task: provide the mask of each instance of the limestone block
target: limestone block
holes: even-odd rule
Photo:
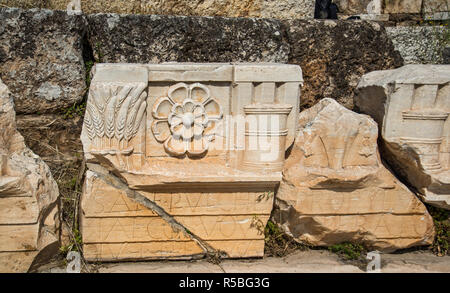
[[[450,19],[450,0],[423,0],[423,11],[424,17],[425,19],[442,20],[446,20]]]
[[[422,9],[422,1],[424,0],[384,0],[384,12],[390,14],[416,13],[421,13]]]
[[[91,14],[96,13],[140,14],[171,15],[208,16],[247,17],[259,17],[284,19],[293,18],[313,18],[314,8],[314,0],[279,0],[275,1],[271,0],[98,0],[94,1],[90,0],[49,0],[45,1],[39,0],[0,0],[0,4],[12,7],[31,8],[49,8],[53,9],[66,10],[68,4],[75,1],[80,2],[83,12]]]
[[[320,246],[328,246],[344,242],[359,242],[378,250],[389,251],[419,245],[431,244],[434,237],[434,228],[432,219],[423,204],[382,165],[377,148],[377,140],[378,132],[376,123],[366,115],[357,114],[344,108],[332,99],[323,99],[316,105],[300,114],[299,123],[299,131],[293,148],[283,170],[283,178],[276,197],[276,207],[273,218],[283,230],[297,240]]]
[[[15,115],[12,98],[8,89],[0,80],[0,209],[0,272],[26,272],[38,253],[52,244],[59,241],[58,226],[59,222],[57,213],[58,187],[52,177],[49,169],[45,163],[25,146],[23,138],[16,129]]]
[[[82,229],[85,257],[92,261],[111,261],[128,259],[191,258],[212,250],[221,251],[228,257],[262,257],[264,250],[264,228],[271,214],[275,189],[280,181],[285,151],[294,143],[302,77],[301,69],[295,65],[274,64],[216,63],[203,64],[185,63],[165,63],[161,64],[99,64],[94,67],[81,139],[89,169],[85,181],[82,200]]]
[[[414,187],[427,203],[444,208],[450,209],[450,143],[450,121],[448,117],[450,112],[450,65],[408,65],[398,69],[389,71],[376,71],[363,76],[358,86],[359,93],[355,101],[361,111],[368,114],[374,118],[380,126],[382,142],[383,157],[401,177]]]
[[[332,2],[338,6],[340,13],[347,15],[373,14],[382,14],[382,0],[362,0],[364,1],[358,0],[336,0]]]
[[[156,63],[173,61],[178,62],[267,62],[288,63],[289,45],[283,35],[283,29],[281,23],[274,19],[262,19],[207,17],[195,17],[152,15],[93,14],[87,16],[90,33],[89,39],[94,51],[94,55],[103,62],[120,63]]]
[[[62,109],[67,108],[82,100],[85,90],[85,68],[82,53],[82,40],[85,33],[86,22],[81,15],[69,15],[63,11],[39,10],[27,10],[4,8],[0,8],[0,22],[2,26],[0,30],[0,77],[12,93],[17,113],[59,113]]]
[[[299,65],[302,69],[305,82],[302,91],[301,108],[303,109],[311,107],[323,98],[333,98],[349,109],[353,109],[353,98],[357,84],[363,74],[376,70],[396,68],[403,65],[402,57],[395,49],[383,26],[375,22],[361,21],[321,20],[292,20],[285,22],[291,47],[289,58],[289,63]]]

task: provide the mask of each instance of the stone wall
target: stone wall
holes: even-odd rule
[[[386,34],[384,27],[375,22],[360,21],[304,20],[286,21],[287,36],[290,43],[290,51],[289,62],[300,65],[304,73],[305,85],[302,91],[301,104],[303,108],[309,108],[323,98],[329,97],[334,99],[351,110],[353,107],[354,90],[362,74],[381,68],[393,68],[401,66],[403,61],[400,55],[395,51],[391,41]]]
[[[260,17],[282,19],[310,19],[314,18],[315,0],[196,0],[95,0],[80,0],[83,12],[90,14],[95,13],[142,14],[201,16],[251,17]],[[352,15],[359,15],[364,19],[388,20],[390,14],[394,20],[399,15],[410,15],[406,18],[423,17],[436,20],[449,19],[450,0],[333,0],[339,9],[339,17],[344,19]],[[43,8],[61,10],[66,10],[71,0],[0,0],[0,6],[24,8]]]
[[[83,16],[70,16],[61,11],[38,10],[1,9],[0,14],[0,22],[2,26],[0,30],[0,76],[13,94],[17,114],[46,113],[55,113],[80,101],[86,88],[85,83],[85,67],[82,54],[82,40],[86,27]]]
[[[351,109],[356,82],[363,74],[373,70],[390,69],[402,65],[402,58],[396,53],[382,26],[363,21],[350,22],[340,21],[311,21],[301,20],[284,22],[272,19],[225,18],[105,14],[85,15],[67,15],[64,11],[32,10],[0,8],[0,18],[6,25],[0,29],[0,76],[12,93],[18,114],[17,124],[28,145],[49,164],[52,170],[60,172],[62,167],[70,162],[81,162],[81,143],[79,139],[83,112],[83,98],[87,89],[85,64],[91,65],[95,62],[128,62],[139,63],[175,61],[182,62],[272,62],[298,64],[304,69],[305,84],[302,90],[302,108],[310,107],[324,97],[336,98],[342,104]]]
[[[303,70],[304,82],[301,98],[301,110],[310,108],[321,101],[332,104],[343,113],[350,112],[328,98],[332,98],[348,109],[354,109],[353,101],[357,84],[361,77],[368,72],[399,67],[404,63],[382,25],[368,21],[295,20],[282,21],[273,19],[136,15],[101,14],[69,15],[62,11],[42,10],[36,9],[28,10],[0,8],[0,19],[5,25],[0,28],[0,76],[11,90],[18,116],[18,128],[24,134],[26,143],[49,163],[54,175],[59,174],[61,165],[73,160],[82,152],[79,140],[84,109],[73,107],[85,105],[84,98],[90,78],[86,78],[86,72],[94,62],[105,63],[160,63],[169,61],[186,62],[272,62],[300,65]],[[426,225],[426,240],[419,234],[412,243],[389,244],[391,249],[429,243],[432,237],[431,228]],[[378,167],[381,163],[377,153],[371,150],[367,151],[365,141],[359,154],[366,157],[371,156],[377,159],[374,165],[384,174],[389,171]],[[378,190],[391,188],[382,179],[379,186],[365,186]],[[282,77],[288,79],[300,75],[290,73]],[[376,146],[374,135],[369,142],[371,146]],[[420,215],[427,215],[425,208],[421,206]],[[377,133],[376,127],[372,127],[370,133]],[[350,126],[349,139],[354,139]],[[407,192],[406,188],[399,185],[398,189]],[[187,172],[192,172],[191,165],[187,165]],[[201,174],[206,170],[202,167],[198,169]],[[280,82],[272,80],[273,86]],[[395,178],[389,174],[389,180]],[[407,210],[407,214],[415,212]]]
[[[394,20],[399,18],[397,17],[409,19],[422,18],[434,20],[440,20],[449,19],[450,1],[448,0],[362,0],[334,0],[333,2],[337,4],[342,17],[345,18],[351,15],[360,15],[364,17],[368,15],[376,16],[381,20]],[[382,18],[379,16],[385,16]]]
[[[399,26],[395,27],[386,27],[386,31],[388,35],[392,40],[396,50],[398,50],[404,59],[405,64],[445,64],[444,53],[445,48],[450,46],[450,32],[448,28],[444,26]]]
[[[82,10],[86,13],[108,13],[131,14],[183,15],[194,16],[216,16],[239,17],[263,17],[284,19],[293,18],[313,18],[314,12],[314,0],[283,0],[279,1],[267,0],[170,0],[159,1],[154,0],[81,0]],[[39,0],[0,0],[0,6],[4,5],[9,7],[30,8],[42,8],[66,10],[67,6],[71,1],[69,0],[51,0],[47,1]]]
[[[18,129],[24,136],[26,144],[48,164],[58,182],[72,169],[66,184],[71,185],[80,168],[82,148],[80,140],[81,124],[84,114],[83,103],[87,87],[86,71],[93,62],[106,62],[159,63],[169,61],[188,62],[272,62],[297,64],[304,68],[305,80],[302,97],[302,109],[309,107],[325,97],[335,98],[342,104],[351,109],[356,82],[364,74],[373,70],[389,69],[400,66],[403,62],[400,56],[394,49],[382,26],[364,21],[347,22],[343,21],[309,21],[305,20],[283,21],[272,19],[135,15],[100,14],[82,15],[68,15],[63,11],[39,10],[28,10],[0,8],[0,19],[5,25],[0,28],[0,77],[9,88],[15,103]],[[64,194],[65,184],[60,185],[60,193]]]

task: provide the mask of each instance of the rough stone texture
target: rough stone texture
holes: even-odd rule
[[[72,105],[82,99],[85,89],[85,72],[82,51],[82,40],[86,25],[82,16],[69,16],[65,12],[46,10],[27,10],[0,8],[0,53],[0,76],[12,92],[17,113],[42,113],[57,112]]]
[[[345,14],[346,15],[350,15],[363,14],[368,13],[367,9],[368,5],[373,1],[371,0],[335,0],[332,2],[337,5],[339,9],[339,13]]]
[[[262,17],[286,19],[291,18],[313,18],[314,8],[314,0],[280,0],[276,1],[270,0],[166,0],[98,0],[94,1],[90,0],[81,0],[82,10],[86,13],[108,13],[131,14],[183,15],[196,16],[216,16],[239,17]],[[0,4],[12,7],[31,8],[45,8],[65,10],[71,0],[50,0],[46,1],[38,0],[0,0]]]
[[[382,165],[377,148],[378,129],[376,124],[370,117],[352,112],[331,99],[323,99],[313,107],[300,113],[298,134],[292,151],[286,162],[283,173],[283,179],[278,190],[273,218],[287,234],[293,236],[296,240],[320,246],[328,246],[344,242],[357,242],[382,251],[388,251],[415,246],[431,244],[434,237],[433,221],[423,204]]]
[[[384,0],[384,12],[387,13],[392,14],[413,13],[421,13],[422,9],[422,1],[424,0]]]
[[[446,47],[443,51],[443,64],[450,64],[450,47]]]
[[[124,16],[103,14],[88,15],[90,30],[90,41],[93,47],[95,56],[103,62],[155,63],[172,61],[183,62],[227,62],[236,61],[259,62],[277,62],[286,63],[288,59],[289,46],[283,38],[283,33],[280,23],[274,20],[262,19],[226,18],[163,16],[131,15]]]
[[[446,46],[450,45],[448,38],[448,28],[436,26],[409,27],[403,26],[398,26],[396,27],[386,27],[386,31],[389,37],[392,39],[395,49],[399,51],[403,58],[405,64],[439,64],[443,63],[443,52]]]
[[[58,248],[59,233],[58,228],[59,218],[57,202],[58,198],[58,188],[47,166],[41,159],[25,146],[23,138],[16,129],[14,106],[12,98],[8,89],[0,80],[0,210],[0,272],[26,272],[38,253],[42,252],[39,257],[43,257],[53,249]]]
[[[281,1],[277,0],[262,0],[260,16],[266,18],[289,19],[314,19],[315,0],[285,0]]]
[[[447,20],[450,19],[450,0],[423,0],[423,5],[422,12],[424,15],[425,19],[443,20]]]
[[[390,164],[397,174],[415,188],[426,202],[450,210],[450,121],[448,117],[450,113],[450,65],[408,65],[398,69],[372,72],[362,77],[358,87],[358,95],[354,101],[361,111],[373,117],[380,126],[382,142],[382,150],[383,158]]]
[[[353,109],[353,101],[354,91],[361,76],[366,73],[375,70],[395,68],[403,64],[401,56],[395,50],[383,27],[378,24],[364,21],[295,20],[286,22],[291,49],[289,57],[289,63],[301,65],[306,85],[302,89],[302,95],[301,104],[302,108],[310,107],[323,98],[327,97],[335,99],[341,104],[350,109]]]

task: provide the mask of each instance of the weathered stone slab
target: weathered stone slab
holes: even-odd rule
[[[95,67],[90,89],[82,135],[83,146],[89,169],[86,176],[82,200],[82,229],[85,252],[89,260],[104,261],[128,259],[181,258],[194,257],[213,250],[222,252],[227,257],[262,257],[264,252],[264,228],[271,214],[275,189],[279,182],[286,150],[292,145],[296,129],[302,74],[299,66],[279,64],[216,64],[167,63],[163,64],[100,64]],[[106,169],[114,171],[112,176]],[[119,180],[123,185],[113,183]]]
[[[25,251],[23,252],[0,252],[0,273],[21,273],[28,272],[30,265],[33,261],[38,253],[38,251]]]
[[[424,0],[384,0],[384,11],[385,13],[394,14],[417,13],[415,14],[421,13],[422,9],[422,1]]]
[[[12,93],[17,113],[52,113],[71,106],[82,99],[85,89],[85,71],[82,53],[82,41],[86,26],[84,19],[81,15],[70,15],[62,11],[40,10],[28,10],[0,8],[0,21],[2,25],[0,32],[0,77],[9,88]]]
[[[80,0],[82,10],[86,13],[107,13],[130,14],[182,15],[201,16],[253,17],[261,17],[285,19],[294,18],[313,18],[314,10],[314,0],[280,0],[276,1],[268,0],[229,0],[225,1],[219,0],[193,0],[189,1],[167,0],[99,0],[95,1],[87,0]],[[47,8],[65,10],[72,0],[48,0],[44,2],[40,0],[0,0],[0,4],[13,7],[30,8]]]
[[[347,15],[355,15],[372,13],[376,13],[381,14],[382,10],[381,9],[381,0],[362,0],[364,1],[358,0],[336,0],[332,2],[337,5],[339,9],[339,13]]]
[[[299,241],[321,246],[328,246],[344,242],[358,242],[379,250],[388,251],[419,245],[429,244],[433,241],[434,233],[433,221],[423,204],[382,165],[377,148],[377,140],[378,132],[376,123],[366,115],[357,114],[341,106],[332,99],[323,99],[315,106],[302,112],[299,119],[299,131],[292,151],[284,166],[283,177],[276,198],[276,207],[273,218],[284,231]]]
[[[2,212],[0,215],[0,225],[11,224],[20,224],[37,223],[39,215],[39,211],[37,202],[36,198],[30,197],[23,198],[19,197],[10,197],[6,198],[2,198],[0,201],[0,209]]]
[[[444,52],[446,45],[448,34],[448,28],[440,26],[395,26],[393,27],[386,27],[386,32],[391,39],[396,50],[400,52],[405,64],[445,64]]]
[[[289,47],[284,37],[280,22],[272,19],[262,19],[194,17],[143,15],[119,15],[97,14],[87,16],[89,24],[90,36],[90,42],[94,50],[94,55],[102,62],[158,63],[171,61],[182,62],[273,62],[286,63],[288,59]]]
[[[450,121],[448,117],[450,113],[450,65],[408,65],[396,70],[386,71],[378,71],[365,75],[361,80],[358,86],[359,93],[355,101],[361,111],[368,114],[374,118],[380,126],[382,142],[383,157],[403,179],[416,189],[426,202],[443,208],[450,209]]]
[[[290,46],[289,63],[301,65],[306,85],[302,89],[301,108],[309,108],[323,98],[333,98],[349,109],[353,109],[353,98],[357,84],[363,74],[376,70],[396,68],[403,65],[402,57],[395,50],[390,39],[386,33],[384,28],[375,22],[359,21],[309,20],[294,20],[285,22]]]
[[[50,173],[49,169],[45,163],[25,146],[23,138],[16,129],[15,115],[12,97],[8,89],[0,80],[0,209],[0,272],[26,272],[31,264],[35,255],[40,251],[59,240],[58,229],[59,220],[57,210],[58,188]]]

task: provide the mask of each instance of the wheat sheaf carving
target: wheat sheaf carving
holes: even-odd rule
[[[94,144],[94,148],[101,150],[97,152],[113,154],[120,153],[126,154],[130,153],[134,150],[128,147],[129,142],[137,133],[143,119],[146,114],[146,104],[147,93],[145,92],[146,84],[128,85],[112,85],[98,84],[91,86],[88,99],[84,121],[85,129],[88,136]],[[113,140],[118,142],[119,146],[113,146]]]

